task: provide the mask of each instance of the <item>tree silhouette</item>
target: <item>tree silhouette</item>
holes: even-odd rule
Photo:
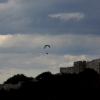
[[[16,74],[18,75],[14,75],[14,76],[7,79],[4,83],[5,84],[10,84],[8,83],[15,84],[16,84],[21,81],[31,81],[35,78],[25,76],[24,74]]]
[[[47,71],[48,72],[44,72],[40,74],[36,77],[35,78],[36,80],[40,80],[44,78],[48,77],[52,75],[51,72]]]
[[[12,89],[8,91],[5,91],[3,88],[0,92],[1,95],[5,94],[5,97],[9,96],[9,99],[13,95],[17,96],[19,100],[19,95],[20,97],[20,98],[24,98],[28,97],[28,99],[33,97],[38,99],[49,100],[60,100],[67,99],[69,97],[71,100],[74,96],[74,99],[80,99],[80,96],[85,99],[89,97],[90,98],[95,97],[99,97],[100,89],[100,83],[99,74],[95,71],[92,69],[85,69],[85,70],[81,72],[78,74],[50,74],[52,73],[48,71],[40,74],[34,79],[38,80],[36,81],[32,81],[34,78],[30,77],[26,77],[25,75],[21,74],[14,75],[14,76],[8,79],[5,83],[12,83],[14,84],[19,82],[20,81],[24,81],[22,87],[17,90]]]

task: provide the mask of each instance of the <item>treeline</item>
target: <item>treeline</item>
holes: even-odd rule
[[[21,81],[23,81],[22,85],[23,86],[18,89],[10,89],[9,91],[3,90],[5,89],[0,90],[0,94],[5,100],[5,98],[9,98],[10,100],[15,99],[21,99],[28,98],[26,99],[40,100],[38,99],[45,100],[60,100],[77,99],[91,99],[95,98],[95,99],[99,97],[100,89],[100,76],[97,72],[92,69],[86,68],[88,69],[86,69],[78,74],[64,74],[60,75],[59,73],[57,74],[53,74],[50,72],[44,72],[40,74],[36,77],[35,78],[31,77],[28,77],[22,74],[18,74],[8,79],[3,83],[6,84],[10,84],[8,83],[16,84]]]

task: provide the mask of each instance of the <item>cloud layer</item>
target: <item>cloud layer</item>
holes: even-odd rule
[[[60,18],[62,20],[67,21],[71,19],[78,19],[79,20],[83,18],[84,16],[84,14],[80,13],[60,13],[58,14],[53,14],[49,15],[50,17],[55,18]]]
[[[43,1],[37,0],[27,0],[29,1],[23,0],[8,0],[10,2],[7,2],[7,0],[3,0],[5,3],[3,3],[1,2],[3,1],[1,0],[0,7],[0,19],[1,23],[0,24],[0,34],[10,34],[25,33],[23,34],[32,33],[30,34],[38,33],[47,34],[45,33],[52,34],[66,34],[70,33],[75,34],[95,34],[99,35],[100,31],[99,32],[100,18],[100,12],[98,9],[100,8],[98,4],[100,3],[100,1],[98,0],[93,1],[89,0],[88,1],[84,0],[73,0],[64,0],[63,2],[60,0],[55,1],[53,0],[47,1],[49,0],[41,0]],[[64,21],[61,20],[66,20]]]
[[[1,35],[0,38],[0,65],[1,63],[0,70],[0,78],[2,82],[12,75],[20,73],[24,73],[25,75],[34,77],[41,73],[45,71],[50,71],[53,73],[59,73],[59,68],[62,67],[69,67],[73,66],[73,62],[75,61],[86,60],[91,60],[96,58],[99,57],[99,48],[100,50],[99,44],[100,40],[99,37],[97,37],[93,35],[86,35],[88,36],[80,35],[69,35],[71,34],[65,35],[47,35],[33,34],[35,35],[29,34],[17,34],[13,35]],[[45,49],[43,48],[44,44],[48,44],[51,45],[51,48],[47,48]],[[46,54],[48,51],[48,55]],[[30,71],[32,72],[30,75]],[[8,74],[10,75],[7,75]]]

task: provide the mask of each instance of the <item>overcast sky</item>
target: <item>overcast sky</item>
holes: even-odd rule
[[[43,72],[49,71],[53,74],[59,73],[59,68],[62,67],[69,67],[73,66],[73,62],[76,61],[82,61],[84,60],[89,61],[100,58],[100,4],[100,0],[0,0],[0,82],[1,84],[9,78],[16,74],[23,74],[29,77],[35,77]],[[47,44],[51,46],[51,47],[46,49],[42,48]]]

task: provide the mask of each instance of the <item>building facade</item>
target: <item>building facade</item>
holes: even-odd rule
[[[15,89],[19,89],[20,88],[23,81],[22,82],[18,82],[18,84],[0,84],[0,91],[2,89],[6,90]]]
[[[60,74],[65,73],[72,73],[70,74],[74,73],[78,74],[79,72],[84,71],[85,68],[91,68],[98,72],[100,75],[100,59],[94,59],[96,60],[89,61],[85,62],[87,61],[80,61],[74,62],[72,67],[61,67],[60,70]]]
[[[87,60],[86,68],[91,68],[98,72],[100,75],[100,59],[94,59],[96,60],[88,61]]]

